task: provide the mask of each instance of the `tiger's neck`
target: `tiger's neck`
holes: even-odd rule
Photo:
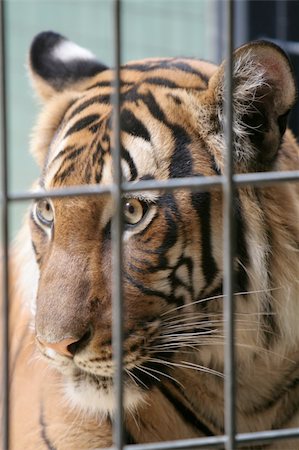
[[[213,436],[224,434],[224,412],[223,379],[206,374],[186,374],[181,371],[173,374],[177,382],[167,380],[163,381],[149,392],[147,400],[135,414],[126,414],[126,425],[131,441],[142,443],[166,440]],[[244,376],[243,370],[237,370],[237,397],[236,401],[237,419],[237,429],[238,433],[275,429],[298,425],[299,421],[298,409],[299,405],[299,363],[289,363],[270,372],[268,367],[266,372],[274,375],[265,377],[265,364],[260,363],[259,370],[255,370],[253,365],[251,372]]]

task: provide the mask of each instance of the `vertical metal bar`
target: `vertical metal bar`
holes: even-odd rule
[[[225,161],[225,182],[223,186],[224,208],[224,228],[223,232],[224,246],[224,307],[225,343],[225,428],[227,436],[226,450],[235,450],[235,444],[235,365],[234,332],[233,275],[234,269],[233,265],[234,251],[234,197],[233,192],[234,188],[233,183],[233,58],[234,36],[234,0],[226,0],[227,37],[226,60],[225,83],[225,140],[226,144]]]
[[[113,137],[113,168],[114,188],[113,193],[114,215],[112,223],[112,260],[113,268],[112,285],[113,329],[113,354],[115,367],[114,380],[116,409],[115,410],[113,432],[114,444],[116,449],[122,450],[124,445],[123,428],[123,367],[122,363],[123,353],[123,319],[122,296],[122,196],[121,185],[122,181],[121,158],[120,123],[120,74],[121,52],[121,0],[114,0],[114,54],[115,72],[113,102]]]
[[[2,200],[1,202],[2,250],[2,256],[3,260],[2,267],[3,272],[2,277],[2,356],[2,385],[3,393],[2,402],[3,400],[2,440],[3,450],[9,449],[9,355],[8,351],[9,335],[9,308],[8,300],[9,282],[8,259],[8,244],[9,240],[8,231],[8,199],[7,142],[7,114],[6,95],[5,62],[5,33],[4,0],[0,0],[0,24],[1,28],[0,33],[0,50],[1,54],[0,59],[0,75],[1,123],[0,127],[1,131],[1,187]]]

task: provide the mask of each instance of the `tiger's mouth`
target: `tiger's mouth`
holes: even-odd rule
[[[72,358],[60,355],[50,349],[40,349],[50,364],[56,368],[66,379],[70,379],[76,384],[89,382],[101,389],[107,390],[109,388],[113,389],[114,379],[114,362],[112,358],[102,360],[85,355],[79,355]],[[170,368],[164,364],[161,368],[161,355],[157,353],[146,354],[142,352],[140,354],[136,353],[134,357],[124,355],[122,374],[124,387],[133,385],[140,389],[147,390],[160,383],[166,378],[169,378]],[[163,352],[163,361],[171,361],[173,355]]]
[[[126,363],[124,361],[122,372],[122,379],[125,387],[133,385],[139,388],[147,390],[160,383],[166,378],[171,377],[169,376],[170,368],[164,365],[162,369],[158,357],[160,355],[155,355],[157,358],[146,359],[142,359],[134,362]],[[77,380],[88,379],[92,382],[105,389],[108,387],[106,386],[112,387],[114,383],[114,375],[113,362],[111,359],[110,364],[111,369],[109,375],[104,375],[92,368],[87,369],[83,368],[79,365],[75,365],[74,370],[74,376]]]
[[[58,346],[46,345],[37,337],[36,339],[37,347],[50,364],[60,371],[66,378],[70,377],[79,381],[88,376],[94,384],[101,386],[112,385],[115,369],[115,363],[113,359],[113,351],[111,339],[108,339],[104,342],[93,342],[90,336],[85,345],[81,345],[77,350],[69,350],[70,345],[67,348],[68,352],[62,352]],[[128,330],[123,343],[123,373],[124,381],[127,385],[132,383],[138,387],[147,389],[153,385],[160,382],[161,377],[165,376],[168,367],[161,368],[161,362],[159,367],[158,360],[171,360],[171,356],[163,347],[161,355],[155,347],[155,342],[160,339],[159,327],[160,321],[156,319],[135,326],[133,330]]]

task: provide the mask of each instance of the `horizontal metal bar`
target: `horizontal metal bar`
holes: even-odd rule
[[[240,186],[245,185],[263,186],[268,185],[272,185],[283,182],[299,182],[299,169],[294,171],[269,172],[252,173],[242,174],[237,174],[233,176],[234,183]]]
[[[147,190],[151,191],[156,190],[171,191],[177,189],[184,189],[200,191],[207,190],[217,187],[222,186],[225,181],[225,176],[216,176],[204,177],[199,176],[187,178],[176,178],[168,180],[147,180],[135,182],[124,182],[122,185],[122,191],[126,193],[135,193]],[[112,185],[103,186],[97,185],[84,185],[54,189],[46,191],[32,191],[8,194],[8,201],[23,201],[42,198],[46,197],[51,198],[74,196],[101,195],[114,193],[115,187]],[[233,175],[233,180],[236,185],[243,186],[251,185],[258,186],[271,185],[284,182],[299,182],[299,171],[285,171],[281,172],[269,172],[242,174]]]
[[[178,450],[202,448],[218,448],[226,443],[227,436],[223,435],[221,436],[181,440],[160,442],[145,444],[126,445],[123,450]],[[292,438],[299,439],[299,428],[289,428],[287,429],[274,430],[246,433],[241,433],[236,435],[236,441],[239,446],[253,443],[255,444],[281,440],[292,439]],[[113,446],[106,449],[100,448],[94,450],[116,450]]]
[[[135,183],[133,182],[123,182],[123,191],[128,193],[129,192],[139,192],[143,191],[156,190],[171,191],[175,189],[202,190],[206,190],[206,188],[210,188],[217,187],[221,186],[224,182],[225,177],[221,176],[209,176],[211,177],[193,176],[195,177],[181,178],[175,178],[167,180],[149,180],[139,181]]]
[[[226,441],[227,437],[225,436],[214,436],[216,437],[199,438],[193,439],[189,439],[170,441],[159,442],[144,444],[140,444],[128,445],[124,446],[123,450],[175,450],[192,449],[203,448],[222,448]],[[98,448],[94,450],[118,450],[114,447],[107,448]]]
[[[122,188],[123,192],[138,192],[148,190],[160,190],[171,191],[175,189],[184,189],[200,191],[209,190],[213,188],[221,186],[225,183],[226,177],[220,175],[218,176],[211,176],[207,177],[199,176],[184,178],[175,178],[167,180],[147,180],[135,182],[124,182]],[[258,186],[271,185],[283,182],[299,182],[299,170],[295,171],[267,172],[254,173],[238,174],[233,175],[233,183],[240,186],[251,185]]]
[[[46,190],[31,191],[23,192],[18,192],[7,195],[10,202],[15,201],[25,201],[34,199],[49,198],[56,198],[74,196],[102,195],[106,194],[110,194],[114,192],[115,186],[113,185],[102,186],[98,185],[83,185],[79,186],[73,186],[61,188],[57,188],[46,191]]]
[[[236,437],[236,441],[240,444],[246,444],[255,443],[255,444],[289,439],[292,438],[299,439],[299,428],[287,428],[289,429],[284,429],[264,431],[238,434]]]
[[[209,448],[223,448],[227,440],[227,436],[216,436],[212,437],[193,439],[178,440],[172,441],[168,441],[157,443],[131,445],[125,446],[123,450],[181,450],[186,449]]]

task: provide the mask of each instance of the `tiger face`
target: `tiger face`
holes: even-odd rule
[[[181,190],[170,192],[157,190],[123,195],[123,239],[124,365],[125,409],[133,410],[146,401],[152,389],[171,379],[178,384],[189,379],[186,373],[200,371],[202,375],[223,380],[223,308],[222,193],[219,189],[208,192]],[[66,394],[71,402],[82,410],[97,414],[112,414],[114,409],[113,390],[114,365],[112,348],[111,225],[114,207],[110,194],[44,199],[34,202],[30,216],[31,237],[37,265],[38,278],[34,310],[37,346],[44,357],[63,374]],[[159,180],[194,176],[203,177],[223,174],[224,154],[224,65],[218,67],[199,60],[177,59],[154,59],[129,63],[121,69],[121,162],[124,181]],[[46,192],[51,189],[85,185],[111,186],[114,174],[112,159],[114,145],[112,100],[114,72],[97,61],[92,54],[54,33],[42,33],[35,38],[31,48],[30,67],[33,83],[44,104],[33,138],[32,151],[42,168],[37,187]],[[279,169],[279,153],[285,130],[286,117],[295,100],[294,78],[286,57],[275,45],[259,42],[241,47],[235,54],[235,125],[234,164],[237,172]],[[253,188],[242,188],[236,194],[236,293],[263,292],[240,300],[236,307],[236,322],[238,343],[252,346],[245,355],[239,353],[240,365],[256,357],[256,348],[266,345],[267,333],[260,333],[261,328],[271,332],[271,323],[261,315],[262,304],[271,312],[267,291],[273,287],[268,261],[269,252],[263,205]]]

